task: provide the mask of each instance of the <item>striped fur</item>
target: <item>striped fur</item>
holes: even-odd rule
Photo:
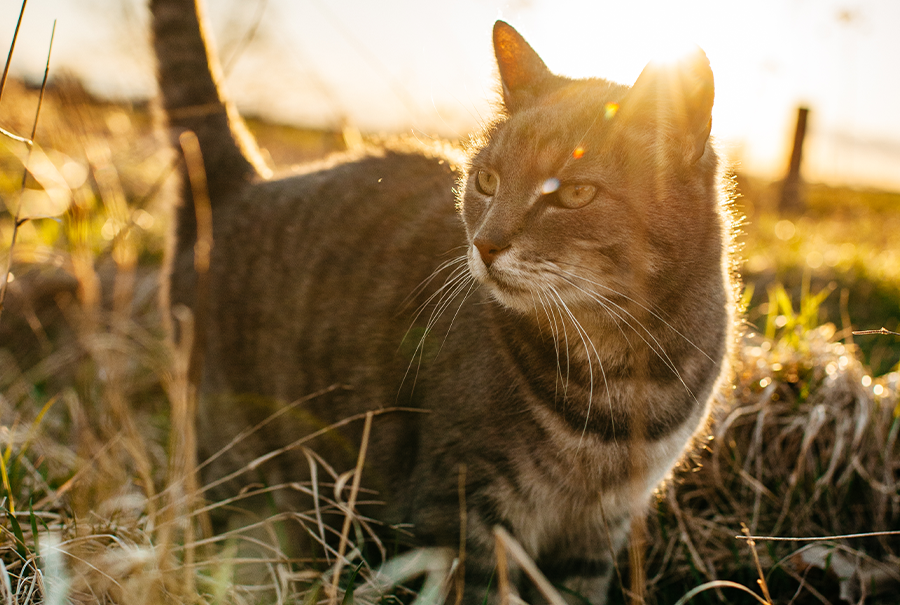
[[[218,85],[218,68],[192,0],[151,0],[162,98],[173,136],[188,128],[198,133],[209,179],[215,243],[210,274],[208,333],[199,421],[202,456],[210,456],[290,402],[334,385],[346,385],[303,403],[239,442],[204,469],[210,482],[323,426],[368,410],[415,407],[425,413],[393,411],[376,416],[362,482],[378,494],[361,511],[383,522],[376,534],[385,542],[459,547],[460,477],[465,477],[466,528],[465,602],[482,602],[495,564],[492,527],[503,526],[519,541],[552,581],[603,604],[617,554],[627,541],[631,516],[645,514],[653,490],[665,478],[707,416],[710,401],[724,373],[733,320],[728,217],[721,199],[717,157],[708,140],[713,78],[702,51],[675,67],[649,66],[631,89],[599,79],[571,80],[553,75],[515,30],[499,21],[493,32],[504,104],[501,113],[464,154],[403,143],[331,160],[300,175],[271,180]],[[214,497],[233,495],[247,483],[300,484],[252,504],[305,514],[315,506],[301,485],[310,480],[310,456],[295,448],[220,486]],[[169,258],[169,304],[194,307],[193,245],[196,232],[189,189],[184,186]],[[307,444],[339,473],[354,468],[362,422],[352,422]],[[513,569],[514,586],[530,599],[528,584]],[[337,525],[342,516],[326,506],[326,519]]]

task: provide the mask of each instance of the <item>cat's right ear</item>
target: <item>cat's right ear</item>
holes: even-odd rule
[[[685,145],[685,155],[690,163],[694,163],[704,154],[711,128],[711,114],[714,98],[714,78],[707,56],[698,46],[673,63],[651,63],[647,65],[621,103],[620,116],[630,115],[631,119],[655,128],[668,127],[675,140],[683,141]]]
[[[552,74],[538,55],[517,31],[507,23],[498,20],[493,27],[493,45],[500,75],[504,103],[509,113],[514,113],[532,104],[545,90],[547,85],[553,78]]]

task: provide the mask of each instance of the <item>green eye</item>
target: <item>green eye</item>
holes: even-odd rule
[[[563,207],[571,209],[581,208],[589,203],[594,199],[597,189],[595,186],[586,184],[572,184],[561,187],[557,193],[558,204]]]
[[[476,175],[475,183],[476,185],[476,189],[482,194],[488,196],[492,196],[496,194],[498,187],[498,177],[491,172],[484,170],[479,170]]]

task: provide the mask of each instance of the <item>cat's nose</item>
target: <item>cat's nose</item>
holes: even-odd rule
[[[498,256],[510,248],[510,244],[500,245],[494,243],[477,237],[474,241],[474,245],[477,249],[485,265],[489,267],[495,261]]]

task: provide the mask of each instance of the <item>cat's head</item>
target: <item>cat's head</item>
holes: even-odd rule
[[[714,80],[705,54],[699,49],[675,65],[648,65],[631,88],[599,79],[574,80],[552,74],[528,43],[510,26],[498,20],[494,28],[494,45],[502,89],[503,116],[485,132],[483,145],[473,153],[461,189],[461,207],[469,243],[468,260],[471,273],[505,306],[524,313],[537,312],[541,305],[557,299],[571,306],[596,306],[598,297],[614,300],[620,296],[648,298],[647,293],[634,289],[675,290],[686,282],[686,272],[702,270],[699,265],[711,259],[713,271],[719,265],[722,246],[716,183],[717,159],[709,141]]]

